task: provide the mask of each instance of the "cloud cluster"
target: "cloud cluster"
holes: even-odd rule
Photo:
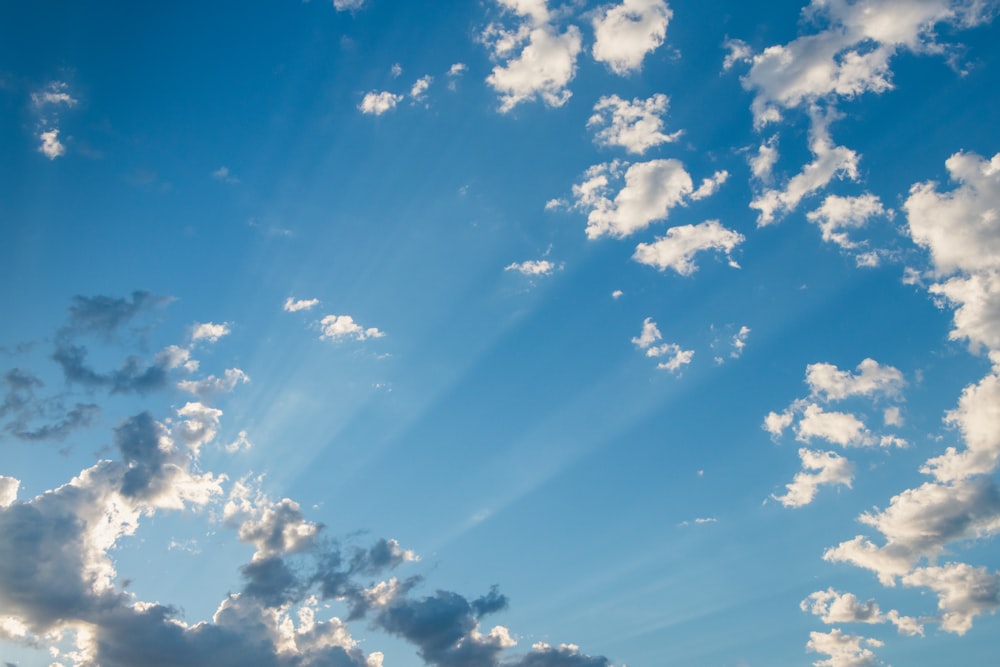
[[[649,357],[664,360],[657,363],[657,368],[675,373],[679,372],[683,366],[690,364],[694,355],[694,350],[686,350],[674,343],[660,343],[662,335],[657,325],[651,318],[646,317],[640,335],[632,338],[632,343]]]
[[[37,150],[50,160],[54,160],[64,155],[66,151],[66,147],[59,138],[60,134],[59,125],[63,110],[75,107],[78,103],[77,99],[73,97],[69,90],[69,85],[63,81],[52,81],[44,87],[31,93],[31,104],[36,117],[36,129],[38,138],[41,142]]]
[[[393,539],[381,538],[364,547],[341,543],[327,535],[323,525],[309,520],[298,503],[289,498],[273,499],[261,489],[262,478],[248,476],[230,483],[226,476],[201,470],[200,452],[218,438],[223,411],[206,403],[192,400],[161,421],[144,411],[122,420],[113,431],[114,458],[99,461],[63,485],[29,499],[18,499],[19,480],[0,475],[0,622],[0,638],[30,646],[48,646],[55,664],[74,667],[197,664],[251,667],[382,667],[383,653],[365,648],[351,636],[349,622],[359,622],[408,642],[426,664],[444,667],[612,667],[608,658],[587,655],[573,645],[536,644],[526,651],[512,655],[518,639],[503,625],[483,626],[484,618],[505,610],[509,601],[496,587],[474,599],[446,590],[417,595],[422,579],[418,574],[402,579],[389,574],[420,559]],[[148,518],[173,510],[214,518],[254,550],[249,560],[239,567],[242,585],[220,601],[212,619],[191,624],[167,603],[143,600],[127,591],[110,553],[138,534]],[[113,340],[137,311],[135,300],[78,299],[63,335],[69,330],[99,332]],[[33,375],[20,371],[8,374],[8,382],[20,390],[39,386]],[[217,339],[218,325],[195,325],[191,341]],[[189,358],[190,348],[171,347],[174,369]],[[232,452],[248,442],[245,430],[232,445],[216,445]],[[332,614],[333,602],[345,610],[343,618]]]
[[[805,381],[811,391],[808,397],[797,399],[781,413],[771,411],[765,418],[762,427],[777,439],[791,426],[798,441],[808,444],[817,439],[844,447],[905,447],[907,442],[895,435],[874,433],[856,413],[825,409],[831,403],[863,398],[873,402],[879,400],[900,400],[905,380],[899,369],[865,358],[852,373],[827,362],[807,365]],[[855,468],[849,460],[834,452],[803,448],[798,451],[804,468],[787,487],[786,494],[773,497],[787,507],[800,507],[812,502],[819,487],[825,484],[851,486]]]
[[[742,79],[743,87],[755,93],[752,109],[756,124],[760,126],[780,119],[782,109],[811,106],[822,100],[841,97],[850,98],[868,92],[880,93],[892,88],[890,62],[899,52],[940,53],[946,50],[936,39],[934,28],[940,24],[969,28],[990,18],[991,4],[975,0],[869,0],[862,2],[843,0],[813,0],[803,11],[803,16],[822,29],[800,37],[787,44],[770,46],[755,55],[747,45],[737,42],[731,44],[728,65],[743,59],[751,64],[750,70]]]
[[[331,314],[325,316],[320,320],[321,334],[321,339],[336,341],[351,339],[358,341],[362,341],[372,338],[384,337],[385,333],[374,327],[363,327],[354,321],[353,317],[349,315],[335,315]]]
[[[545,259],[540,260],[527,260],[519,263],[515,262],[504,267],[504,271],[514,271],[526,276],[540,276],[549,275],[554,272],[562,269],[564,265]]]

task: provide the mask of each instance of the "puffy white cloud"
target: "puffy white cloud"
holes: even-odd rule
[[[993,473],[1000,462],[1000,393],[1000,368],[976,384],[967,386],[960,397],[958,407],[946,414],[945,421],[958,428],[967,447],[960,451],[950,446],[944,454],[927,461],[921,472],[932,475],[940,482],[961,480],[975,475]]]
[[[631,342],[641,349],[647,349],[657,341],[662,339],[662,335],[658,328],[657,324],[651,318],[647,317],[644,321],[642,330],[639,336],[633,337]]]
[[[205,340],[211,343],[215,343],[221,338],[231,333],[231,328],[229,323],[216,323],[209,322],[205,323],[197,323],[192,328],[191,339],[192,343],[202,340]]]
[[[586,231],[588,238],[595,239],[605,235],[621,238],[646,228],[653,222],[666,219],[671,209],[684,203],[694,192],[692,179],[680,161],[673,159],[660,159],[629,165],[624,174],[624,185],[612,199],[608,198],[610,186],[609,177],[619,178],[624,165],[618,161],[593,166],[587,171],[583,182],[572,187],[577,207],[589,210]]]
[[[845,447],[858,446],[873,444],[873,440],[865,424],[854,415],[849,413],[824,411],[818,404],[810,403],[805,408],[801,418],[796,427],[796,439],[805,442],[810,442],[812,438],[817,437]]]
[[[959,153],[952,155],[946,162],[946,167],[952,180],[958,184],[958,188],[941,194],[935,182],[924,182],[913,185],[903,207],[907,215],[910,233],[914,242],[929,249],[937,271],[945,275],[960,272],[970,273],[1000,268],[1000,152],[988,161],[976,153]]]
[[[549,107],[559,107],[566,103],[573,93],[566,87],[575,76],[577,58],[582,46],[581,32],[576,26],[570,25],[562,32],[554,25],[545,0],[497,0],[499,6],[519,17],[514,28],[491,22],[479,37],[490,52],[491,59],[497,62],[486,81],[500,96],[499,112],[506,113],[522,102],[539,98]]]
[[[824,559],[835,562],[849,562],[876,573],[884,585],[893,586],[897,577],[907,574],[921,558],[932,559],[941,554],[949,543],[960,540],[980,538],[1000,533],[1000,493],[992,480],[981,477],[956,481],[948,484],[928,483],[902,492],[891,499],[889,507],[884,511],[861,514],[859,521],[876,529],[886,538],[884,546],[880,547],[861,535],[826,551]]]
[[[672,16],[672,11],[664,0],[624,0],[619,4],[603,8],[593,19],[595,41],[592,51],[595,60],[606,63],[614,73],[623,75],[640,69],[645,56],[659,47],[664,41],[668,24]]]
[[[457,77],[462,75],[469,68],[463,63],[459,62],[451,65],[448,71],[447,75],[450,77]]]
[[[319,304],[319,299],[304,299],[296,300],[291,297],[288,297],[283,306],[283,310],[287,312],[297,312],[311,309]]]
[[[570,25],[565,32],[559,33],[548,24],[533,28],[522,37],[517,33],[517,43],[523,46],[518,54],[495,66],[486,81],[500,96],[500,112],[506,113],[521,103],[538,97],[548,106],[559,107],[565,104],[573,93],[566,87],[576,74],[576,60],[581,48],[581,37],[579,29]],[[494,56],[499,57],[502,49],[494,47]],[[512,38],[514,34],[504,32],[504,39]]]
[[[896,397],[905,383],[902,373],[894,367],[887,365],[883,366],[871,358],[865,358],[857,367],[857,373],[853,374],[849,371],[843,371],[830,363],[817,363],[808,365],[806,371],[806,381],[813,396],[817,396],[827,401],[837,401],[853,396],[875,397],[879,396]]]
[[[666,234],[650,244],[640,243],[632,257],[637,262],[655,267],[661,271],[672,269],[681,275],[690,275],[698,269],[693,260],[698,252],[713,250],[725,253],[728,259],[730,253],[746,239],[742,234],[726,228],[717,220],[709,220],[696,225],[675,226],[667,230]],[[730,266],[737,266],[730,257]]]
[[[820,660],[813,663],[815,667],[873,667],[877,664],[875,654],[864,646],[878,647],[882,646],[882,641],[853,635],[846,635],[839,629],[833,629],[829,633],[811,632],[806,647],[809,651],[830,656],[826,659]]]
[[[528,260],[518,263],[512,263],[504,268],[505,271],[515,271],[528,276],[537,276],[548,275],[562,268],[562,264],[552,262],[551,260]]]
[[[729,174],[727,170],[721,170],[716,172],[710,177],[704,178],[699,186],[689,197],[693,200],[699,200],[707,198],[715,194],[724,183],[728,180]]]
[[[59,134],[58,128],[40,132],[39,137],[41,143],[38,150],[51,160],[53,160],[65,154],[65,147],[58,138]]]
[[[781,413],[777,413],[773,411],[769,412],[761,427],[773,436],[771,437],[779,437],[794,421],[795,415],[792,410],[787,410]]]
[[[223,518],[226,523],[237,528],[241,540],[255,546],[254,560],[262,560],[279,555],[299,552],[312,547],[320,529],[319,525],[309,521],[305,518],[298,503],[287,498],[274,502],[265,494],[252,486],[250,480],[245,479],[235,482],[223,510]]]
[[[588,121],[588,127],[599,128],[595,135],[595,143],[606,146],[619,146],[634,154],[642,154],[649,148],[665,143],[674,141],[683,133],[679,130],[668,135],[663,133],[664,125],[662,115],[666,113],[669,101],[664,94],[656,94],[647,99],[635,98],[631,102],[614,95],[601,97],[595,105],[593,114]]]
[[[942,50],[935,42],[934,26],[943,22],[966,27],[985,21],[990,13],[989,5],[978,0],[871,0],[863,2],[844,0],[813,0],[804,12],[824,28],[817,33],[802,36],[787,44],[770,46],[752,57],[740,42],[731,47],[726,63],[730,65],[739,60],[749,60],[752,64],[750,71],[742,80],[744,87],[757,93],[752,106],[757,125],[781,118],[779,108],[807,106],[827,97],[852,97],[868,92],[882,92],[892,87],[890,61],[899,51],[938,52]]]
[[[383,332],[374,327],[365,328],[355,322],[352,316],[346,315],[331,315],[324,316],[320,322],[322,331],[321,338],[337,341],[348,338],[361,341],[371,338],[379,338],[385,336]]]
[[[200,447],[204,444],[214,440],[220,425],[220,419],[223,414],[221,410],[207,406],[199,402],[188,402],[181,408],[177,410],[177,414],[181,421],[172,432],[197,455]]]
[[[932,295],[943,297],[942,303],[954,307],[953,322],[954,326],[948,337],[954,340],[968,340],[971,351],[978,352],[984,347],[988,350],[1000,350],[1000,270],[978,272],[969,276],[954,277],[942,283],[931,285],[928,289]]]
[[[857,248],[858,243],[852,241],[845,230],[864,227],[871,218],[885,214],[885,209],[877,196],[869,193],[854,197],[843,197],[836,195],[828,195],[819,208],[807,214],[807,219],[819,226],[824,241],[834,243],[845,249]]]
[[[858,162],[860,158],[856,152],[845,147],[835,145],[830,136],[828,126],[831,119],[818,117],[818,112],[814,112],[810,136],[810,149],[814,156],[814,160],[803,167],[802,171],[788,180],[783,189],[766,189],[751,201],[750,207],[759,211],[757,223],[761,227],[774,223],[778,217],[795,209],[804,198],[823,188],[835,177],[847,177],[853,180],[858,178]]]
[[[812,450],[801,447],[798,452],[803,470],[796,474],[792,482],[786,485],[787,492],[781,496],[771,496],[787,507],[800,507],[811,503],[821,485],[842,485],[850,488],[853,482],[854,466],[850,461],[834,452]]]
[[[817,591],[801,602],[800,608],[820,617],[823,622],[828,624],[847,623],[860,623],[875,624],[883,622],[884,618],[875,599],[862,602],[852,593],[839,593],[831,587],[825,591]]]
[[[976,567],[963,563],[949,563],[943,566],[920,568],[902,578],[903,585],[926,587],[934,591],[938,596],[938,606],[942,614],[940,628],[963,636],[971,627],[974,617],[986,613],[994,613],[1000,605],[1000,575],[989,571],[984,567]]]
[[[363,113],[376,116],[381,115],[395,108],[404,98],[404,96],[387,91],[372,91],[365,94],[358,108]]]

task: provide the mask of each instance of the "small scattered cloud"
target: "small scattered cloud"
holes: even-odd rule
[[[674,343],[659,343],[662,339],[662,335],[657,325],[651,318],[647,317],[644,321],[642,329],[639,336],[633,337],[631,341],[635,346],[644,351],[647,357],[662,359],[657,365],[657,369],[678,373],[683,366],[690,364],[694,355],[694,350],[686,350]]]
[[[556,263],[546,259],[541,260],[528,260],[518,263],[512,263],[504,268],[505,271],[514,271],[527,276],[540,276],[549,275],[564,268],[562,263]]]
[[[319,299],[302,299],[298,300],[288,297],[283,306],[283,310],[286,312],[292,312],[307,311],[320,304]]]
[[[411,88],[409,95],[414,101],[421,101],[425,99],[427,91],[433,81],[433,77],[429,75],[425,75],[415,81]]]
[[[379,116],[393,109],[404,99],[404,95],[395,94],[388,91],[372,91],[365,94],[358,108],[366,114]]]
[[[623,296],[624,294],[623,290],[617,289],[619,290],[614,290],[611,294],[612,298],[616,300]]]
[[[352,316],[346,315],[330,315],[321,318],[320,325],[322,330],[321,339],[336,341],[348,339],[362,341],[372,338],[380,338],[386,334],[375,327],[365,328],[355,322]]]
[[[192,343],[204,340],[210,343],[214,343],[223,337],[231,333],[231,326],[229,322],[219,323],[207,322],[205,323],[196,323],[192,328],[191,339]]]

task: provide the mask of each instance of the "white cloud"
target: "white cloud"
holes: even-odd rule
[[[390,67],[390,72],[393,78],[398,78],[403,73],[403,69],[400,63],[395,63]]]
[[[920,559],[933,559],[942,554],[949,542],[990,536],[1000,532],[1000,492],[991,479],[978,477],[944,484],[928,483],[904,491],[892,498],[887,510],[861,514],[859,521],[878,530],[886,538],[885,545],[880,547],[864,536],[858,536],[826,551],[824,559],[835,562],[848,562],[876,573],[883,585],[893,586],[897,577],[906,575]]]
[[[771,496],[787,507],[800,507],[811,503],[821,485],[841,485],[851,488],[854,474],[854,466],[850,461],[834,452],[812,450],[800,447],[798,453],[802,463],[803,470],[796,474],[792,482],[786,485],[787,492],[781,496]]]
[[[770,412],[765,418],[762,428],[772,435],[772,437],[778,437],[793,423],[795,416],[792,410],[787,410],[781,413]]]
[[[319,304],[319,299],[304,299],[296,300],[291,297],[288,297],[283,306],[283,310],[287,312],[298,312],[312,309]]]
[[[938,480],[944,482],[961,480],[976,475],[993,473],[1000,462],[1000,385],[1000,368],[976,384],[967,386],[963,391],[957,408],[946,413],[945,421],[959,429],[966,444],[965,450],[959,451],[950,446],[943,455],[928,460],[921,471],[932,475]]]
[[[558,264],[547,260],[528,260],[518,263],[512,263],[504,268],[505,271],[515,271],[528,276],[535,276],[548,275],[562,268],[562,264]]]
[[[994,572],[990,572],[984,567],[976,567],[963,563],[949,563],[943,566],[920,568],[902,578],[902,584],[909,586],[918,586],[930,588],[938,595],[938,608],[942,612],[941,629],[963,636],[971,628],[974,617],[986,613],[994,613],[1000,605],[1000,575]]]
[[[746,346],[746,342],[751,330],[748,326],[742,326],[738,332],[732,337],[732,350],[730,354],[730,358],[739,358],[742,354]]]
[[[621,290],[614,290],[611,295],[613,299],[619,299],[625,293]]]
[[[8,476],[0,475],[0,509],[7,507],[15,502],[20,484],[18,479]]]
[[[47,106],[60,106],[73,107],[78,104],[78,100],[73,97],[69,92],[69,87],[66,82],[58,81],[54,81],[49,83],[46,87],[31,94],[32,105],[37,109],[42,109]]]
[[[336,10],[341,11],[360,9],[364,4],[366,0],[333,0],[333,4]]]
[[[757,224],[761,227],[774,223],[778,217],[795,209],[804,198],[823,188],[835,177],[847,177],[853,180],[857,180],[859,155],[846,147],[835,145],[830,137],[828,125],[831,118],[822,118],[815,111],[812,115],[812,126],[810,134],[810,149],[814,156],[814,160],[803,167],[801,172],[788,180],[783,189],[765,189],[750,203],[750,207],[759,211]]]
[[[888,365],[884,366],[870,358],[866,358],[858,365],[856,374],[841,370],[831,363],[817,363],[808,365],[806,371],[806,381],[813,396],[820,397],[827,401],[838,401],[854,396],[878,397],[876,396],[896,397],[905,383],[902,373],[897,369]]]
[[[886,426],[902,426],[904,422],[899,406],[892,406],[885,409],[883,415],[883,420]]]
[[[372,91],[365,94],[358,108],[365,114],[374,115],[381,115],[395,108],[399,102],[403,100],[403,96],[386,91],[377,92]]]
[[[578,208],[589,209],[586,231],[588,238],[595,239],[605,235],[621,238],[646,228],[655,221],[666,219],[671,209],[682,204],[694,191],[692,178],[677,159],[660,159],[632,164],[624,173],[624,185],[612,201],[609,197],[609,176],[618,178],[624,165],[618,161],[592,166],[585,174],[585,181],[572,187]]]
[[[595,142],[600,145],[621,147],[634,154],[641,154],[651,147],[676,140],[683,133],[679,131],[667,135],[663,133],[664,125],[662,115],[666,112],[669,101],[664,94],[656,94],[646,99],[635,98],[630,102],[615,95],[601,97],[595,105],[593,114],[588,121],[588,127],[600,128],[595,135]]]
[[[929,286],[930,293],[955,309],[952,339],[967,339],[972,350],[1000,350],[1000,153],[988,160],[976,154],[960,152],[952,155],[945,163],[952,180],[958,184],[951,192],[939,192],[937,184],[930,181],[913,185],[904,206],[911,236],[915,242],[929,250],[937,273],[942,276],[955,275],[948,280]]]
[[[320,526],[307,520],[302,513],[299,504],[288,498],[275,502],[262,492],[252,487],[248,479],[235,482],[223,510],[223,518],[226,523],[237,528],[240,540],[253,545],[256,550],[252,558],[257,561],[278,555],[295,553],[308,549],[319,534]]]
[[[370,338],[384,337],[385,333],[373,327],[365,328],[356,323],[350,315],[326,315],[320,322],[322,330],[321,338],[336,341],[349,338],[360,341]]]
[[[433,77],[429,75],[425,75],[415,81],[410,90],[410,97],[416,100],[423,100],[426,95],[426,92],[433,81]]]
[[[901,615],[895,609],[883,614],[875,600],[861,601],[852,593],[839,593],[833,587],[823,591],[817,591],[801,602],[800,608],[817,616],[826,624],[851,623],[877,624],[890,623],[896,626],[899,633],[909,636],[923,636],[924,628],[919,619]]]
[[[550,26],[546,25],[529,30],[524,38],[518,37],[517,43],[524,46],[517,55],[494,67],[486,81],[500,96],[499,112],[506,113],[519,104],[539,97],[548,106],[559,107],[565,104],[573,93],[566,87],[576,74],[576,60],[581,48],[581,36],[578,28],[570,26],[561,35]],[[500,49],[494,47],[494,57],[500,57]],[[505,38],[513,37],[512,33],[504,33]]]
[[[693,200],[699,200],[707,198],[715,194],[724,183],[728,180],[729,174],[727,170],[721,170],[716,172],[710,177],[704,178],[698,188],[689,196]]]
[[[777,146],[777,135],[774,135],[766,141],[760,144],[757,154],[749,158],[749,164],[751,168],[752,175],[761,182],[768,183],[772,180],[773,172],[773,168],[779,158]]]
[[[614,73],[622,75],[639,70],[646,55],[659,47],[664,41],[668,24],[673,15],[665,0],[623,0],[621,4],[604,8],[593,20],[595,42],[592,51],[595,60],[606,63]]]
[[[657,341],[662,339],[662,335],[653,319],[647,316],[644,321],[642,331],[638,337],[633,337],[631,342],[641,349],[647,349]]]
[[[698,252],[713,250],[725,253],[728,258],[735,247],[745,240],[744,236],[723,226],[716,220],[709,220],[696,225],[675,226],[667,230],[666,234],[650,244],[639,243],[632,258],[640,263],[652,266],[661,271],[671,268],[681,275],[690,275],[698,269],[693,260]],[[734,263],[730,258],[730,265]]]
[[[253,447],[253,444],[249,438],[247,430],[240,430],[236,439],[224,446],[225,450],[230,453],[248,450]]]
[[[449,69],[447,75],[451,77],[457,77],[462,75],[468,68],[464,63],[458,62],[460,63],[454,63]]]
[[[849,623],[858,623],[875,624],[884,622],[884,618],[875,599],[862,602],[852,593],[839,593],[831,587],[825,591],[817,591],[801,602],[800,608],[817,616],[826,624]]]
[[[221,338],[231,333],[230,323],[216,323],[208,322],[206,323],[198,323],[193,326],[191,336],[192,343],[202,340],[206,340],[211,343],[215,343]]]
[[[38,150],[51,160],[53,160],[65,154],[65,147],[58,138],[59,132],[58,128],[40,132],[39,137],[41,144]]]
[[[839,629],[833,629],[829,633],[811,632],[806,647],[809,651],[830,656],[826,659],[820,660],[813,663],[815,667],[875,667],[877,663],[875,655],[870,649],[862,646],[880,647],[883,643],[879,640],[850,635],[846,635]]]
[[[684,366],[690,364],[694,354],[694,350],[685,350],[675,343],[654,344],[663,339],[656,323],[648,316],[644,321],[642,330],[639,336],[631,338],[631,342],[640,349],[645,351],[646,357],[659,358],[665,358],[665,360],[658,363],[656,368],[676,373]]]
[[[486,81],[500,96],[499,112],[506,113],[522,102],[540,98],[549,107],[559,107],[566,103],[572,94],[567,87],[575,75],[577,57],[583,45],[579,28],[571,25],[562,33],[551,23],[552,17],[544,0],[497,0],[502,7],[519,17],[516,27],[512,28],[494,23],[489,24],[480,37],[490,52],[491,59],[497,61]]]
[[[881,202],[877,196],[869,194],[853,197],[843,197],[836,195],[828,195],[819,208],[807,214],[807,219],[819,226],[824,241],[834,243],[845,249],[855,248],[858,244],[852,241],[845,230],[864,227],[872,217],[884,215],[885,211]]]
[[[226,369],[222,378],[211,375],[200,380],[185,380],[178,383],[178,388],[203,398],[207,398],[217,394],[231,393],[238,384],[250,382],[249,376],[239,368]]]
[[[978,0],[873,0],[866,2],[813,0],[803,14],[825,28],[816,33],[802,36],[785,45],[774,45],[749,58],[752,63],[751,69],[742,81],[745,88],[757,92],[752,106],[757,126],[779,119],[781,108],[809,106],[821,99],[840,96],[849,98],[868,92],[879,93],[892,88],[890,61],[899,51],[939,52],[943,50],[935,41],[934,27],[941,22],[968,27],[989,19],[989,5]],[[748,59],[747,49],[737,42],[725,64]]]

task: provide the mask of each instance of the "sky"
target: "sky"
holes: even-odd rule
[[[0,666],[85,667],[196,665],[255,667],[869,667],[994,666],[1000,630],[1000,178],[1000,43],[995,0],[559,1],[540,0],[145,3],[3,2],[0,34]]]

